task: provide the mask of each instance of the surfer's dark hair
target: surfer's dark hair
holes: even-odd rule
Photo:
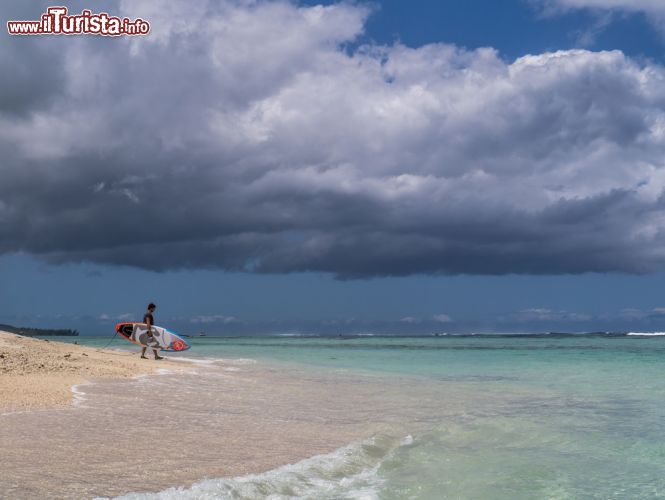
[[[147,309],[155,309],[156,307],[156,305],[155,304],[151,302],[148,306]]]

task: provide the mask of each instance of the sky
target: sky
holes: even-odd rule
[[[150,21],[151,33],[144,37],[48,36],[15,38],[3,31],[0,57],[0,324],[76,328],[85,334],[110,335],[116,322],[140,320],[147,302],[157,302],[156,323],[183,333],[238,334],[287,333],[392,333],[590,331],[665,331],[665,88],[665,4],[658,0],[396,0],[368,2],[233,0],[184,1],[116,0],[64,3],[72,13],[86,9]],[[2,20],[39,19],[50,3],[11,1],[0,4]]]

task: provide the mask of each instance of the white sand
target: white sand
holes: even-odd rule
[[[170,360],[159,361],[140,359],[138,354],[99,349],[54,341],[31,338],[0,331],[0,410],[19,410],[68,406],[72,401],[72,386],[90,379],[109,378],[129,378],[145,373],[153,373],[157,368],[184,366]]]

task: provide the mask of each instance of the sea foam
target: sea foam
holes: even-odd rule
[[[364,441],[351,444],[328,454],[318,455],[293,464],[286,465],[260,474],[253,474],[227,479],[210,479],[199,482],[188,488],[182,487],[171,488],[157,493],[132,493],[116,498],[116,500],[156,500],[249,499],[264,498],[276,500],[301,498],[374,500],[378,499],[384,481],[379,472],[382,463],[394,454],[399,447],[412,445],[413,441],[411,435],[400,439],[386,436],[379,436]]]

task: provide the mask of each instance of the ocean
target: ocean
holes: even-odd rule
[[[369,435],[352,440],[332,453],[324,453],[261,473],[201,479],[193,484],[159,491],[125,494],[124,499],[228,498],[415,499],[648,499],[665,497],[665,337],[618,334],[550,335],[450,335],[419,337],[368,336],[317,337],[313,336],[200,337],[191,339],[194,348],[180,356],[199,362],[187,391],[199,391],[195,399],[199,405],[228,389],[227,378],[210,377],[205,365],[216,366],[229,378],[248,367],[267,366],[277,378],[281,372],[296,373],[304,384],[289,386],[274,379],[278,391],[264,410],[270,412],[284,400],[284,407],[275,410],[285,422],[307,428],[308,422],[322,418],[322,428],[357,429],[366,424]],[[101,346],[108,340],[81,337],[79,343]],[[202,410],[209,422],[215,420],[213,405]],[[318,384],[327,395],[302,392]],[[118,338],[110,347],[132,347]]]

